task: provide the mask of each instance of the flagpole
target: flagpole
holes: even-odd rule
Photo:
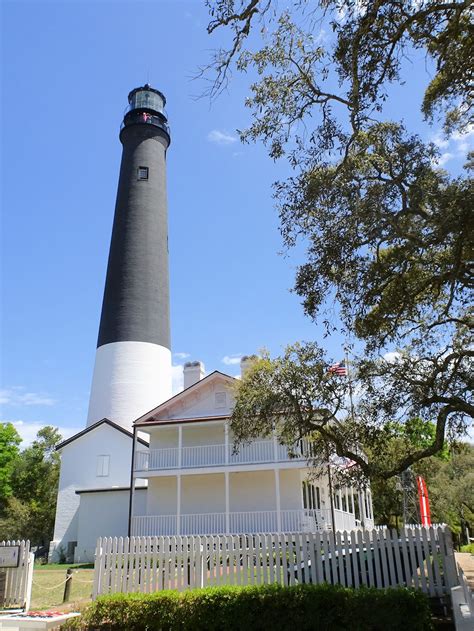
[[[344,346],[345,361],[348,383],[349,388],[350,410],[351,417],[353,424],[355,421],[355,416],[353,398],[352,375],[351,370],[349,366],[349,357],[347,345]],[[361,523],[363,527],[365,520],[364,515],[364,511],[360,501],[361,497],[360,493],[358,491],[359,505],[359,514],[361,518]],[[359,452],[358,448],[358,444],[355,444],[355,450],[357,454]]]
[[[353,399],[353,394],[352,383],[351,372],[349,366],[349,357],[348,353],[347,346],[344,347],[345,358],[345,362],[347,374],[349,389],[350,408],[352,421],[356,420],[355,419]]]
[[[327,463],[328,483],[330,502],[330,508],[331,512],[332,528],[333,532],[335,532],[335,513],[334,500],[332,483],[332,479],[330,465],[330,459],[329,448],[326,444]]]

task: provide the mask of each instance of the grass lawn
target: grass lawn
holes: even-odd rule
[[[91,599],[92,590],[93,572],[93,565],[67,565],[51,564],[49,565],[35,565],[33,576],[33,580],[31,606],[31,610],[38,610],[55,608],[62,610],[73,610]],[[63,604],[64,584],[66,577],[66,571],[69,566],[74,568],[72,583],[69,602]]]

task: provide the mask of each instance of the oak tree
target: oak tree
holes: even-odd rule
[[[283,8],[268,0],[208,0],[211,19],[207,31],[225,30],[230,36],[229,47],[217,50],[205,72],[214,72],[208,93],[213,97],[228,85],[232,70],[255,76],[246,103],[251,112],[251,125],[240,133],[244,142],[264,142],[272,159],[287,158],[294,172],[287,180],[274,184],[283,241],[288,249],[299,243],[305,248],[305,260],[296,271],[295,289],[307,314],[331,333],[336,330],[357,340],[358,357],[351,362],[353,405],[347,405],[350,384],[327,375],[328,357],[314,344],[291,346],[280,359],[262,358],[239,386],[233,424],[235,433],[243,440],[251,436],[253,426],[268,432],[279,409],[286,414],[281,438],[306,436],[357,462],[366,474],[387,478],[440,451],[447,437],[463,436],[474,415],[472,329],[474,201],[469,155],[464,175],[453,176],[439,167],[439,149],[385,114],[392,87],[403,85],[408,58],[412,64],[429,63],[432,73],[419,104],[421,116],[444,127],[445,133],[467,134],[473,131],[472,109],[474,92],[472,7],[470,2],[359,0],[294,0]],[[436,423],[433,439],[422,447],[410,443],[395,461],[373,465],[354,449],[354,440],[380,452],[391,422],[418,417]]]

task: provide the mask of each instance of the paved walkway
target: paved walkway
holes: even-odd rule
[[[455,552],[455,558],[457,563],[462,570],[465,576],[469,586],[472,592],[474,592],[474,555],[469,553],[463,553]]]
[[[461,584],[451,589],[451,594],[454,618],[456,631],[472,631],[474,628],[474,555],[467,553],[455,553],[456,561],[464,576],[464,580],[461,580]]]

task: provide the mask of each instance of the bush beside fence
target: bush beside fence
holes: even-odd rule
[[[86,630],[133,631],[238,631],[251,629],[255,631],[286,631],[293,629],[300,631],[407,631],[424,631],[431,628],[429,603],[426,595],[406,588],[392,589],[359,588],[353,589],[324,584],[318,585],[305,584],[287,587],[274,584],[244,587],[227,586],[201,589],[180,593],[172,591],[164,591],[151,594],[118,594],[100,597],[84,611],[82,617],[67,627]]]

